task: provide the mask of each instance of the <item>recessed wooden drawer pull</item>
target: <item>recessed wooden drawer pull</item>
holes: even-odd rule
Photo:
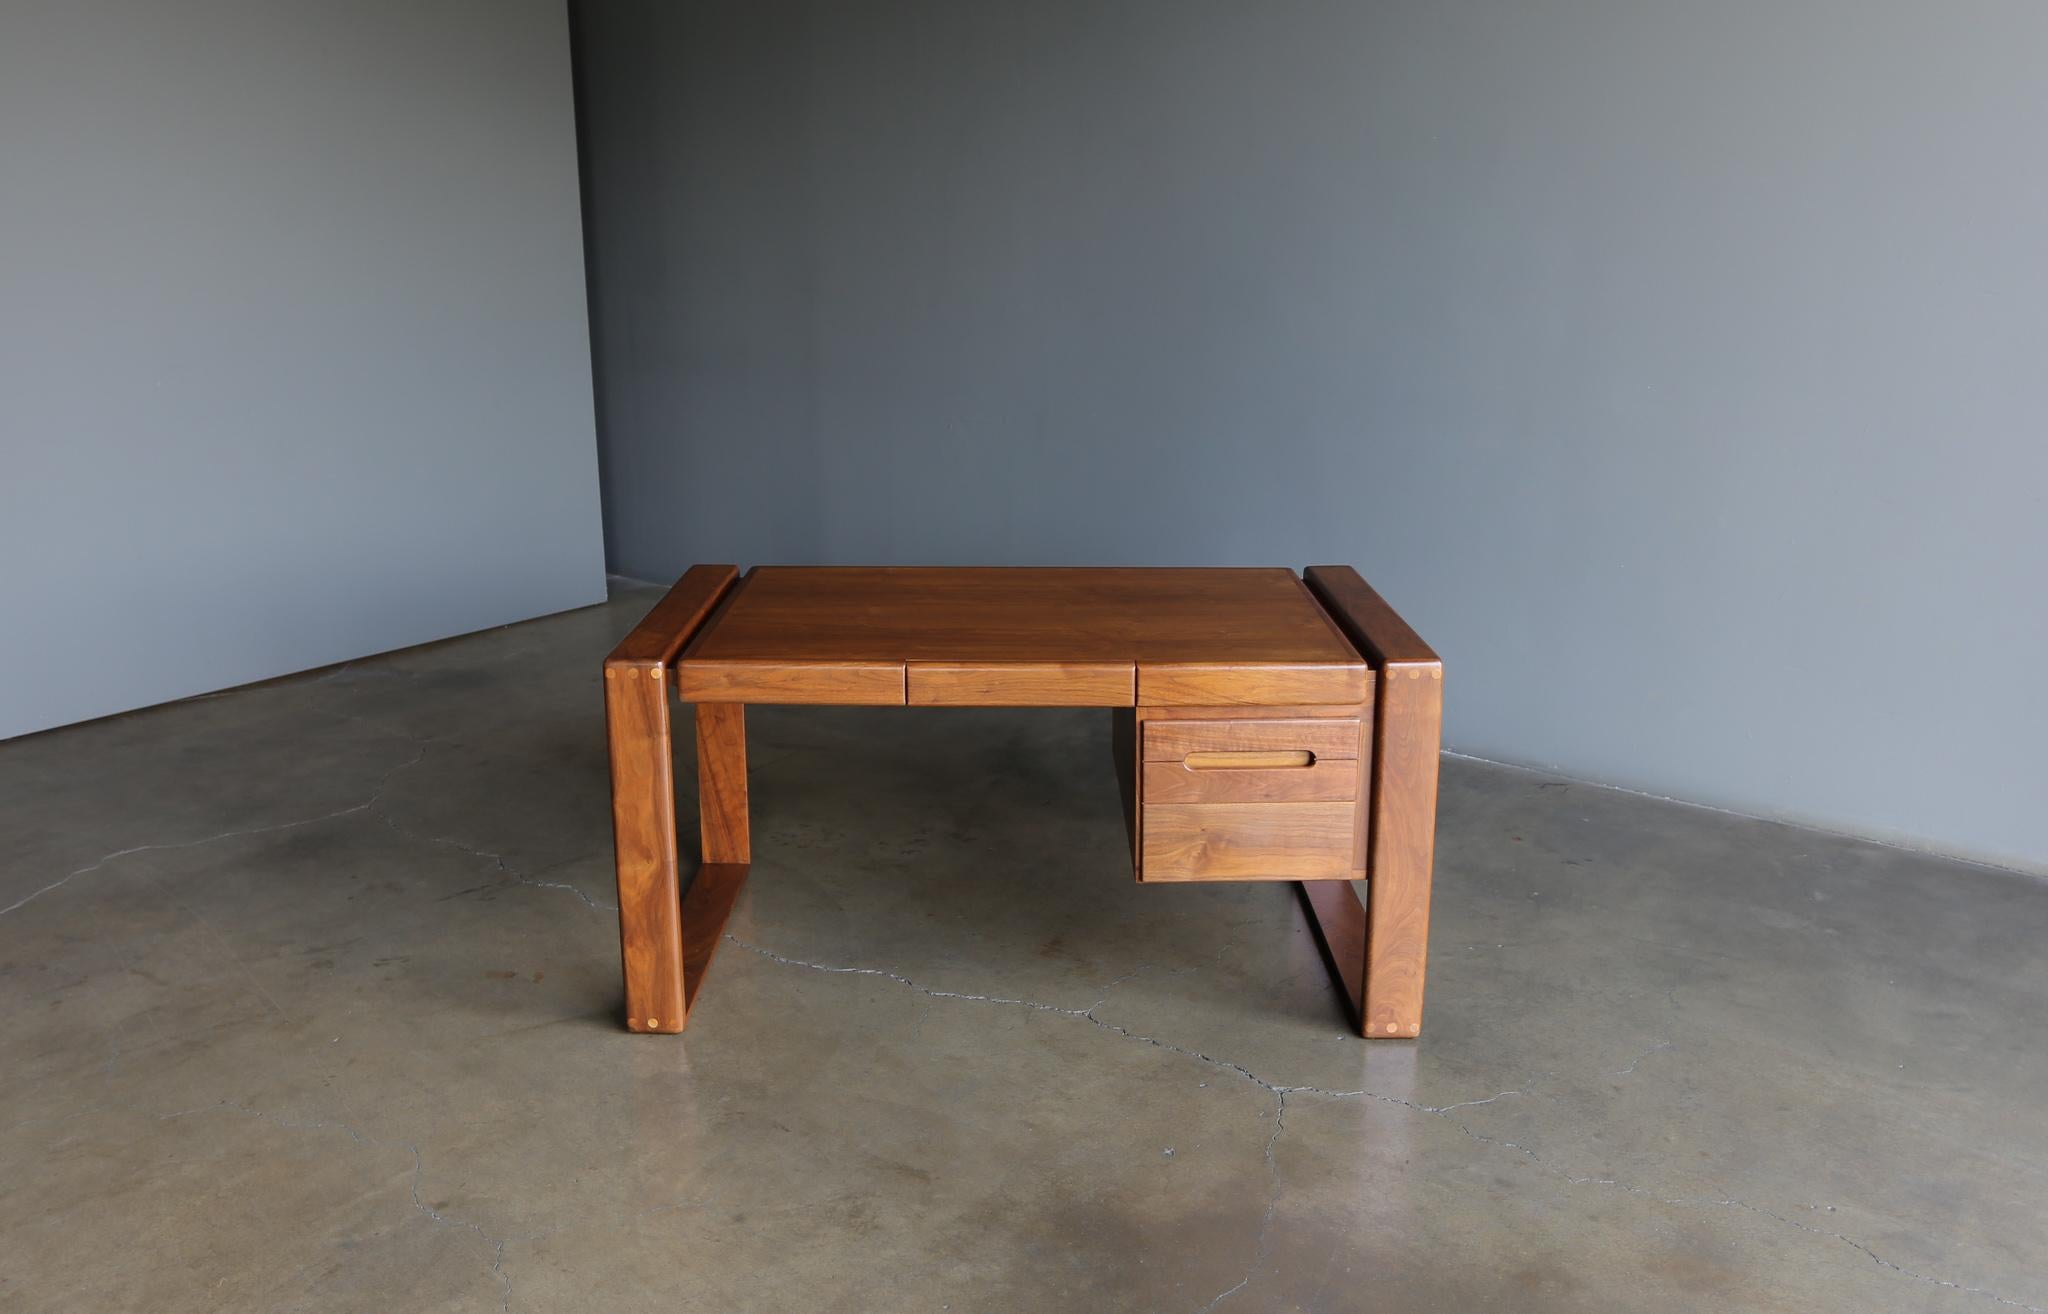
[[[1359,796],[1360,764],[1355,760],[1329,759],[1309,750],[1196,750],[1177,760],[1143,762],[1138,789],[1140,804],[1328,802],[1355,800]]]
[[[1228,769],[1275,769],[1312,767],[1316,760],[1315,754],[1307,750],[1248,750],[1238,751],[1217,750],[1189,752],[1183,759],[1183,764],[1190,770]]]

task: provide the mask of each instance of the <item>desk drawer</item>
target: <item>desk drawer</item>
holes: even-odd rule
[[[1142,807],[1140,879],[1147,882],[1222,880],[1288,880],[1345,879],[1352,874],[1358,808],[1354,802],[1295,802],[1155,803],[1148,800]]]
[[[1142,796],[1147,805],[1210,803],[1348,802],[1358,799],[1360,764],[1355,760],[1319,758],[1303,749],[1297,752],[1195,752],[1178,761],[1149,761],[1142,764]]]
[[[1143,726],[1143,759],[1147,762],[1182,761],[1191,754],[1226,753],[1307,752],[1316,760],[1356,760],[1361,748],[1361,720],[1354,717],[1209,720],[1147,719]]]

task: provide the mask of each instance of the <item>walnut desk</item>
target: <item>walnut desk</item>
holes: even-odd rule
[[[1420,1033],[1436,803],[1442,667],[1436,655],[1351,567],[1247,569],[813,568],[695,565],[608,658],[604,669],[626,1001],[632,1031],[681,1032],[750,864],[744,717],[745,704],[1110,707],[1136,878],[1145,884],[1221,880],[1295,881],[1328,963],[1363,1036],[1409,1038]],[[671,695],[694,705],[703,865],[682,897],[671,751]],[[1367,881],[1363,904],[1347,881]]]

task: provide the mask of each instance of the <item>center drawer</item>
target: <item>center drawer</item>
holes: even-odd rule
[[[1359,819],[1361,719],[1339,717],[1274,719],[1149,719],[1143,722],[1139,790],[1139,879],[1145,881],[1345,879],[1353,875]]]

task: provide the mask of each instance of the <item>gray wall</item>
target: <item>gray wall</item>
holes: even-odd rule
[[[2035,0],[1608,0],[828,4],[591,2],[577,6],[608,544],[615,570],[658,579],[694,560],[1358,564],[1447,656],[1450,746],[1465,752],[2035,868],[2048,868],[2048,606],[2048,154],[2048,7]]]
[[[603,591],[567,20],[559,0],[181,0],[56,0],[0,5],[0,737],[589,603]]]

